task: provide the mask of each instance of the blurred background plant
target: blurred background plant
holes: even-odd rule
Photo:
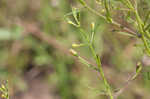
[[[150,83],[149,75],[150,69],[150,59],[143,50],[144,46],[141,40],[133,37],[133,35],[127,35],[123,32],[120,32],[118,28],[106,23],[104,19],[88,11],[76,0],[5,0],[0,0],[0,56],[0,80],[9,80],[9,89],[10,99],[108,99],[107,95],[103,94],[105,87],[102,81],[96,71],[92,71],[79,62],[75,58],[70,55],[69,50],[71,48],[72,42],[80,44],[85,41],[80,34],[77,28],[68,24],[64,18],[65,15],[73,11],[71,9],[77,7],[80,12],[80,23],[85,31],[87,33],[91,31],[91,23],[95,22],[95,35],[94,46],[96,53],[101,56],[101,60],[105,75],[113,90],[121,88],[128,79],[136,70],[136,66],[138,61],[142,62],[143,68],[142,72],[125,90],[117,99],[149,99]],[[135,18],[132,12],[127,9],[118,1],[122,0],[113,0],[111,3],[111,7],[112,11],[107,14],[107,19],[111,21],[110,16],[118,22],[136,32],[140,36],[136,28],[137,24],[133,21]],[[146,30],[149,31],[149,22],[150,0],[136,0],[138,3],[138,11],[142,20],[145,20],[146,24]],[[82,47],[76,50],[80,56],[81,56],[89,62],[95,64],[90,51],[87,47]],[[105,14],[105,12],[100,4],[99,0],[92,1],[88,0],[85,0],[88,5],[99,12]],[[69,16],[69,19],[73,19],[73,16]]]
[[[5,83],[1,83],[0,91],[1,95],[1,97],[5,99],[9,99],[9,95],[8,86],[8,81],[5,81]]]

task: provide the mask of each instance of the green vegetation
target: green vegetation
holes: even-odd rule
[[[0,3],[0,67],[0,99],[36,99],[37,97],[41,99],[149,99],[150,83],[150,0],[71,0],[65,1],[67,0],[1,0]]]

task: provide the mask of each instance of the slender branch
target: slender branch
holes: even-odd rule
[[[114,94],[114,98],[117,99],[117,98],[129,85],[134,79],[135,81],[135,79],[140,73],[142,69],[142,66],[140,62],[138,62],[136,66],[136,72],[132,75],[134,76],[129,77],[129,79],[127,80],[122,88],[120,88],[120,90]]]
[[[100,74],[101,75],[105,85],[107,91],[110,98],[110,99],[114,99],[112,91],[110,86],[106,78],[105,77],[102,67],[100,58],[97,54],[97,64],[99,68]]]
[[[104,74],[102,67],[101,61],[99,56],[97,55],[95,50],[94,49],[93,44],[89,41],[91,40],[87,39],[86,40],[89,44],[89,49],[91,50],[93,58],[94,58],[98,67],[98,69],[99,73],[102,78],[104,82],[104,84],[106,88],[108,94],[110,98],[111,99],[113,99],[113,97],[111,89],[109,84]],[[80,57],[78,55],[78,58],[84,62],[84,63],[88,65],[88,63]],[[80,27],[80,31],[82,30]],[[84,31],[81,32],[82,34],[83,32]],[[76,55],[77,55],[77,54],[76,53]],[[90,65],[90,67],[91,67],[91,66]]]
[[[145,47],[148,54],[149,56],[150,54],[150,49],[146,40],[145,35],[145,34],[149,37],[148,33],[147,32],[143,30],[143,24],[144,24],[140,17],[138,12],[136,8],[135,14],[136,18],[136,19],[138,23],[138,27],[141,34],[141,38],[143,42]]]

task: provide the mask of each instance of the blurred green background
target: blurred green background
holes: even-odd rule
[[[81,23],[86,32],[90,34],[91,28],[91,24],[93,21],[96,25],[95,48],[97,53],[101,55],[102,63],[106,77],[114,90],[120,88],[135,71],[137,62],[142,60],[144,67],[145,71],[139,75],[137,79],[132,82],[118,98],[119,99],[150,99],[150,79],[147,78],[147,75],[150,71],[150,59],[144,55],[141,47],[137,47],[134,45],[140,45],[141,41],[132,37],[125,36],[120,34],[115,31],[113,26],[107,24],[104,20],[97,16],[91,13],[85,9],[79,4],[78,0],[0,0],[0,80],[9,80],[9,87],[10,95],[11,99],[107,99],[109,98],[105,95],[100,94],[104,91],[104,86],[101,77],[99,77],[97,72],[88,68],[84,65],[80,63],[77,59],[70,55],[69,51],[72,43],[80,43],[84,42],[77,28],[69,24],[65,21],[64,16],[72,11],[72,7],[77,7],[81,12]],[[82,47],[75,50],[86,59],[93,63],[95,62],[92,57],[91,53],[87,47]],[[143,18],[148,8],[149,11],[149,0],[139,0],[139,4],[140,8],[139,11]],[[124,21],[123,16],[128,17],[120,11],[114,11],[113,16],[117,21],[125,25],[130,27],[130,24]],[[86,0],[89,5],[93,8],[100,12],[103,8],[97,4],[96,5],[96,0]],[[119,3],[118,6],[123,7]]]

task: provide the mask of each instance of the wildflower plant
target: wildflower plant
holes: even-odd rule
[[[138,0],[96,0],[96,3],[102,7],[103,8],[102,11],[103,13],[100,12],[95,10],[88,5],[85,0],[76,0],[79,1],[82,6],[90,12],[98,16],[106,21],[106,23],[110,24],[120,29],[118,31],[124,35],[131,36],[133,37],[141,40],[144,46],[143,51],[144,51],[146,55],[150,56],[150,26],[149,21],[150,11],[148,11],[148,12],[144,18],[140,16],[138,9]],[[100,57],[96,52],[94,48],[94,44],[93,43],[95,39],[94,37],[95,35],[95,23],[91,23],[91,33],[89,34],[87,34],[85,30],[82,27],[80,21],[80,10],[76,8],[72,8],[72,12],[69,13],[65,15],[65,20],[70,24],[74,26],[79,29],[81,35],[84,39],[86,41],[81,44],[75,44],[77,43],[72,44],[72,47],[75,48],[83,46],[88,46],[92,54],[93,58],[95,61],[97,66],[94,66],[86,60],[80,56],[78,54],[74,49],[71,49],[70,52],[76,57],[84,64],[93,69],[99,72],[99,74],[102,78],[104,85],[105,85],[106,95],[108,95],[110,99],[116,99],[119,94],[121,93],[124,88],[120,88],[117,92],[113,90],[112,89],[110,84],[106,77],[105,77],[101,62],[101,58]],[[135,30],[125,26],[118,22],[113,19],[113,15],[112,12],[114,11],[121,11],[125,13],[126,13],[127,23],[129,19],[133,28],[134,27]],[[125,86],[131,81],[135,79],[141,71],[142,70],[142,66],[141,62],[138,62],[136,68],[135,74],[127,81]],[[117,7],[117,4],[120,4],[124,7],[122,8]],[[73,16],[73,22],[69,17],[69,16]]]

